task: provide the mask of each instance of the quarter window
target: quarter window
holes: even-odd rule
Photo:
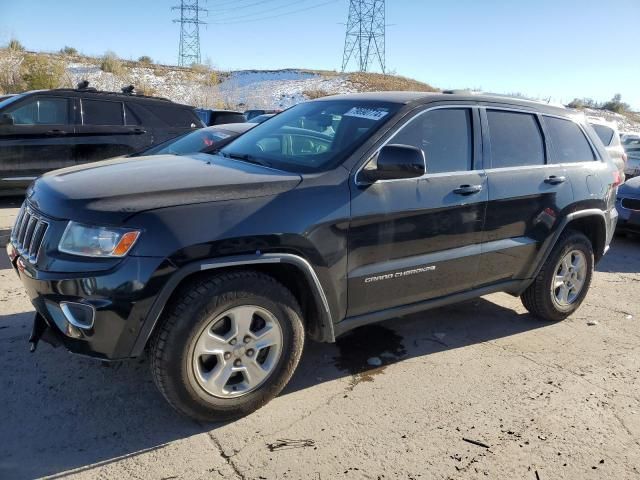
[[[545,161],[545,148],[542,134],[536,116],[527,113],[493,110],[487,110],[487,115],[491,141],[491,168],[544,165]]]
[[[467,171],[472,169],[473,153],[473,142],[471,110],[466,108],[440,109],[432,110],[417,116],[412,120],[393,137],[390,143],[410,145],[422,149],[425,154],[427,166],[427,173],[439,173],[446,172]]]
[[[124,124],[123,119],[123,107],[121,102],[106,101],[98,100],[92,100],[82,99],[83,121],[83,125],[90,125],[115,126],[120,126]]]
[[[555,163],[572,163],[586,161],[592,161],[596,158],[584,134],[578,125],[572,121],[553,117],[546,117],[544,119],[553,147],[555,154]]]
[[[69,115],[68,100],[64,98],[38,98],[7,113],[12,115],[15,125],[64,125],[69,124]]]

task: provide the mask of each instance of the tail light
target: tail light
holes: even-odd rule
[[[619,170],[616,169],[613,173],[613,187],[618,187],[622,182],[622,178]]]

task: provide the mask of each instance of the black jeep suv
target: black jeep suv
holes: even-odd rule
[[[40,337],[64,344],[70,351],[106,359],[125,359],[149,352],[153,377],[162,394],[180,412],[201,420],[233,418],[258,409],[281,391],[297,367],[306,337],[328,343],[355,327],[499,291],[519,296],[528,310],[546,321],[560,321],[576,310],[588,291],[595,263],[606,253],[618,217],[614,206],[619,175],[597,135],[581,117],[568,110],[521,100],[487,96],[404,92],[334,96],[297,105],[238,137],[219,151],[184,157],[167,156],[112,160],[48,173],[33,182],[12,233],[7,252],[37,311],[31,340],[33,349]]]
[[[123,89],[123,93],[103,92],[87,87],[85,82],[82,88],[33,91],[11,96],[0,100],[0,194],[23,194],[32,180],[46,171],[133,153],[175,137],[203,125],[191,107],[174,103],[162,98],[131,94],[132,88]]]

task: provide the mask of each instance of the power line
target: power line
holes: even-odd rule
[[[293,10],[289,12],[283,13],[276,15],[262,17],[253,19],[236,21],[210,22],[210,24],[219,25],[225,25],[247,23],[277,18],[303,12],[314,9],[316,9],[329,4],[335,3],[340,0],[331,0],[316,5],[301,9]]]
[[[228,19],[234,21],[238,19],[242,19],[244,18],[264,15],[276,10],[281,10],[284,8],[289,8],[290,4],[283,5],[277,6],[265,11],[254,12],[241,15],[224,18],[222,20],[226,20]],[[298,0],[298,4],[303,3],[310,0]],[[229,14],[223,14],[224,16]]]
[[[264,4],[269,3],[273,1],[282,1],[280,0],[262,0],[244,5],[237,5],[234,1],[228,5],[234,5],[226,7],[224,3],[222,6],[224,8],[217,8],[221,5],[219,4],[214,8],[210,10],[214,13],[220,12],[231,11],[236,11],[242,9]],[[289,4],[284,6],[290,6],[290,2]]]
[[[386,23],[385,0],[350,0],[345,42],[342,65],[342,71],[345,71],[351,60],[355,56],[359,71],[367,71],[377,60],[383,73],[385,73],[385,35]]]
[[[207,23],[200,19],[200,14],[206,14],[207,10],[199,6],[198,0],[181,0],[181,5],[172,7],[172,10],[180,10],[180,18],[172,20],[175,23],[180,23],[180,32],[179,55],[178,64],[181,66],[188,66],[201,63],[199,26]]]

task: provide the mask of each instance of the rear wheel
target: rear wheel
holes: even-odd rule
[[[569,230],[562,235],[534,281],[521,296],[523,304],[527,310],[539,318],[550,321],[561,321],[570,315],[580,306],[588,291],[592,277],[594,264],[593,248],[588,238],[580,232]]]
[[[269,276],[254,271],[245,271],[217,275],[187,286],[170,305],[153,337],[151,345],[151,364],[154,381],[168,402],[178,411],[197,420],[209,421],[226,420],[246,415],[261,407],[278,394],[291,378],[301,356],[304,340],[304,330],[299,306],[289,290]]]

